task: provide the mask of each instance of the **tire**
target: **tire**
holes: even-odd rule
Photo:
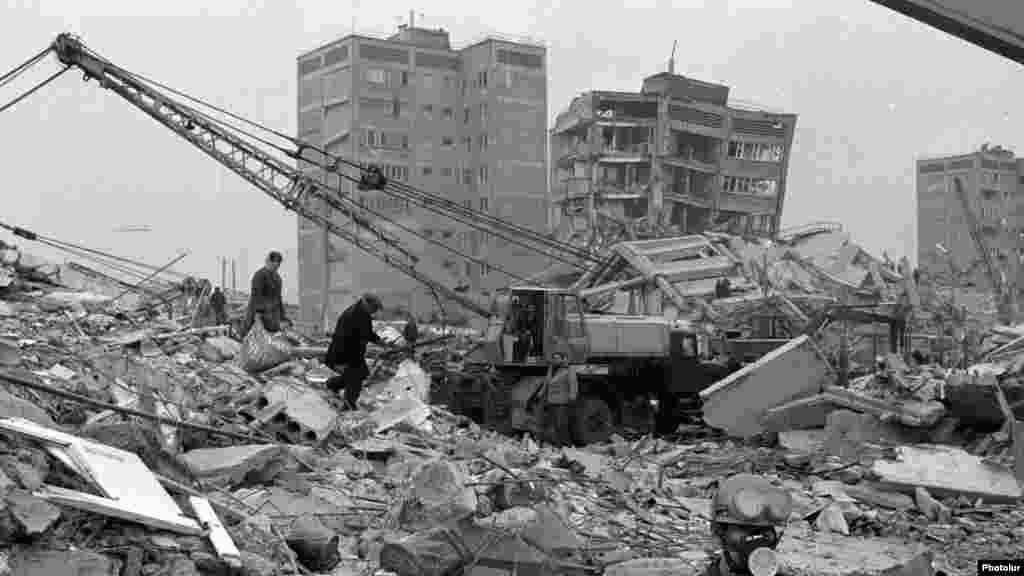
[[[593,396],[586,396],[579,400],[576,407],[573,422],[573,438],[577,444],[582,445],[601,443],[607,441],[614,430],[614,415],[607,402],[600,398]]]

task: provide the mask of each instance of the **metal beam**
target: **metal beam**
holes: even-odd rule
[[[1024,64],[1024,4],[1006,0],[869,0],[906,16],[1003,56],[1020,64]]]

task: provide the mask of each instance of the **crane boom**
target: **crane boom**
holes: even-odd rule
[[[361,214],[350,199],[310,178],[297,169],[247,141],[200,112],[171,98],[133,75],[90,51],[77,39],[68,34],[60,34],[51,47],[62,64],[83,70],[86,80],[95,79],[105,88],[115,93],[262,191],[288,209],[326,228],[333,234],[368,253],[470,311],[487,318],[491,316],[489,308],[427,275],[417,268],[418,259],[396,238]],[[362,234],[340,225],[330,214],[335,210],[355,222]],[[300,160],[300,151],[281,150],[295,160]],[[333,210],[325,215],[317,207],[322,202]],[[362,235],[371,236],[375,241],[366,240]],[[333,172],[342,175],[334,165]]]

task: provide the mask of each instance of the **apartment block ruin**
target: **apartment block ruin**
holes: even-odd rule
[[[594,243],[606,227],[631,229],[633,234],[684,234],[715,230],[757,236],[772,236],[777,230],[785,196],[789,157],[796,120],[795,114],[770,112],[729,103],[729,86],[708,83],[672,73],[660,73],[644,79],[640,92],[591,91],[574,98],[567,110],[558,115],[551,137],[552,167],[553,224],[562,237],[580,243]]]
[[[916,163],[917,217],[917,247],[919,268],[933,275],[951,280],[958,285],[992,286],[981,249],[1002,273],[1015,277],[1020,273],[1012,271],[1022,256],[1019,239],[1024,226],[1024,161],[1011,151],[998,146],[985,145],[976,151],[966,154],[919,159]],[[963,197],[958,193],[954,180],[960,180]]]
[[[537,230],[545,230],[548,203],[546,51],[542,44],[489,36],[460,49],[452,49],[447,31],[413,27],[411,22],[386,39],[349,35],[298,57],[298,131],[301,138],[349,159],[381,165],[387,177]],[[324,179],[377,214],[380,226],[406,241],[410,249],[419,254],[422,270],[440,281],[484,292],[510,282],[490,265],[525,277],[545,265],[536,255],[380,191],[362,192],[313,166],[303,167],[313,178]],[[329,324],[360,292],[377,291],[387,307],[404,307],[421,317],[436,309],[434,295],[408,278],[339,239],[328,240],[323,230],[308,220],[299,221],[299,294],[302,321]],[[433,242],[455,248],[473,260],[455,254]]]

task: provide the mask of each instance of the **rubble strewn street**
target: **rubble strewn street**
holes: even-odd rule
[[[791,494],[795,505],[778,552],[784,574],[973,574],[976,559],[1024,556],[1024,511],[1019,506],[1024,468],[1020,422],[1018,328],[988,326],[993,353],[968,373],[873,351],[871,342],[853,345],[851,377],[845,386],[838,381],[830,334],[798,335],[702,392],[705,424],[686,424],[663,438],[623,424],[607,443],[571,448],[540,443],[530,435],[502,436],[436,404],[438,379],[427,371],[444,370],[453,349],[466,349],[468,337],[438,338],[409,358],[376,354],[372,383],[355,411],[341,412],[341,402],[322,388],[330,372],[317,361],[325,345],[288,333],[290,360],[254,375],[237,366],[241,347],[222,326],[192,326],[189,310],[170,317],[147,312],[145,298],[128,302],[61,283],[60,268],[48,265],[3,267],[8,282],[0,293],[0,530],[4,535],[0,573],[15,576],[91,575],[286,574],[510,574],[514,573],[643,575],[698,573],[717,549],[709,531],[710,497],[720,479],[739,471],[764,475]],[[723,298],[707,299],[723,326],[750,321],[767,301],[809,319],[839,286],[882,280],[870,290],[902,292],[903,278],[891,266],[854,254],[849,240],[830,232],[846,262],[798,243],[774,248],[772,259],[736,238],[724,240],[752,266],[761,261],[761,284]],[[399,331],[384,327],[385,338],[400,340]]]

